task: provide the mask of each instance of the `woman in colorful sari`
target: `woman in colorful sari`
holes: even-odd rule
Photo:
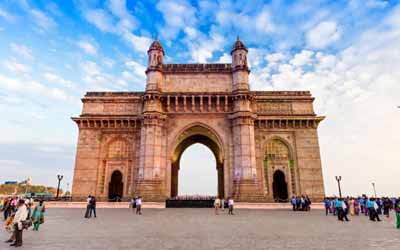
[[[354,216],[355,212],[354,204],[354,200],[352,197],[349,201],[350,213],[351,216]]]
[[[354,205],[355,215],[359,215],[360,209],[359,204],[360,206],[359,201],[357,197],[354,201]]]
[[[38,231],[40,224],[44,223],[44,217],[45,207],[42,200],[41,200],[37,206],[35,207],[31,216],[34,227],[33,230],[34,230]]]
[[[6,243],[10,243],[14,241],[15,241],[15,237],[13,223],[12,223],[14,219],[14,213],[8,217],[4,223],[4,227],[6,231],[6,232],[10,234],[10,238],[6,241],[4,242]]]

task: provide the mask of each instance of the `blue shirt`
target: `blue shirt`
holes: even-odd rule
[[[338,200],[336,200],[335,203],[335,208],[341,208],[342,206],[342,201]]]

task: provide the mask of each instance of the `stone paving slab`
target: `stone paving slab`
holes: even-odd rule
[[[235,208],[238,209],[290,209],[293,207],[288,203],[261,203],[239,202],[235,202]],[[50,208],[86,208],[86,202],[46,202],[46,206]],[[130,202],[97,202],[97,208],[129,208]],[[165,208],[165,202],[143,202],[143,208]],[[312,203],[312,209],[324,209],[324,203]]]
[[[400,230],[394,228],[395,219],[393,215],[379,223],[370,222],[365,216],[352,217],[350,222],[341,222],[332,216],[326,217],[322,210],[314,210],[310,212],[294,212],[286,210],[254,210],[246,209],[236,210],[235,216],[229,216],[226,211],[218,216],[214,215],[212,209],[144,209],[141,216],[133,214],[131,209],[98,209],[98,219],[83,219],[84,209],[50,209],[46,213],[46,220],[38,232],[32,231],[24,232],[24,246],[20,249],[39,250],[51,250],[56,249],[81,250],[85,249],[102,250],[122,249],[155,250],[161,249],[188,250],[222,249],[237,250],[241,249],[250,250],[266,249],[335,250],[339,249],[350,250],[386,250],[399,249],[400,243]],[[5,244],[0,242],[0,249],[15,249]],[[0,233],[1,238],[5,239],[8,235],[1,228]]]

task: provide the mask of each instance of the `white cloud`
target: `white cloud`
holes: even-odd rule
[[[306,34],[306,37],[308,46],[315,48],[323,48],[339,40],[340,36],[340,32],[338,28],[336,23],[331,21],[326,21],[322,22],[317,25]]]
[[[327,116],[326,120],[322,122],[319,128],[319,137],[321,148],[322,163],[324,167],[324,176],[328,194],[333,194],[334,179],[326,178],[341,174],[346,181],[342,184],[346,194],[353,195],[368,192],[371,179],[380,185],[380,194],[396,194],[392,187],[398,180],[387,176],[387,172],[392,176],[398,176],[400,172],[399,168],[393,168],[397,163],[397,149],[400,136],[394,124],[400,124],[400,118],[398,108],[400,97],[400,72],[396,69],[400,68],[400,27],[395,24],[400,16],[400,12],[393,11],[385,20],[366,31],[349,47],[335,54],[308,51],[304,50],[285,61],[280,63],[276,71],[270,72],[267,67],[253,71],[252,85],[266,89],[283,90],[310,90],[315,98],[315,109],[317,114]]]
[[[70,88],[74,88],[74,86],[72,82],[68,80],[66,80],[62,77],[54,73],[50,72],[47,72],[43,74],[43,76],[48,82],[53,83],[59,84],[66,87]]]
[[[137,21],[135,17],[131,15],[127,9],[126,4],[126,0],[111,0],[108,2],[108,6],[112,14],[120,19],[118,23],[117,24],[118,29],[122,31],[122,32],[127,31],[129,31],[137,27]]]
[[[86,61],[88,62],[84,62],[81,66],[85,74],[87,74],[89,76],[97,75],[100,74],[100,68],[97,64],[96,62],[90,61]]]
[[[86,40],[82,40],[77,43],[77,44],[84,52],[90,55],[96,55],[97,53],[97,47],[93,44],[90,42]]]
[[[115,61],[113,59],[109,58],[104,58],[102,61],[103,64],[110,68],[112,68],[115,63]]]
[[[127,32],[123,34],[123,36],[128,43],[135,49],[138,51],[142,52],[146,52],[150,46],[152,41],[150,38],[143,36],[137,36],[131,33]]]
[[[159,29],[161,35],[167,39],[175,39],[181,30],[191,31],[186,28],[193,28],[197,21],[195,15],[196,9],[188,2],[184,0],[174,1],[162,0],[157,3],[156,8],[162,13],[164,21],[167,24]]]
[[[44,30],[48,30],[48,29],[56,26],[56,22],[50,17],[43,12],[37,9],[32,9],[31,12],[33,18],[35,22],[38,27]]]
[[[286,55],[282,53],[273,53],[271,54],[267,54],[265,57],[265,58],[268,62],[269,63],[274,63],[279,62],[287,58],[287,55]]]
[[[15,78],[11,78],[6,76],[0,75],[0,89],[3,89],[9,91],[17,92],[25,94],[27,93],[35,96],[42,97],[46,97],[55,100],[65,101],[66,100],[71,99],[63,90],[56,88],[50,88],[43,84],[36,81],[30,80],[22,80]]]
[[[119,36],[127,42],[131,47],[140,52],[145,53],[150,45],[152,40],[146,36],[136,35],[131,32],[135,29],[137,25],[137,21],[135,17],[130,14],[126,7],[125,1],[113,1],[115,0],[109,2],[108,6],[111,13],[105,10],[101,9],[89,9],[84,11],[84,16],[87,21],[95,26],[102,31],[114,34]]]
[[[3,66],[10,71],[17,74],[23,74],[27,73],[31,71],[31,67],[28,65],[20,63],[15,59],[10,59],[2,62]]]
[[[11,50],[16,53],[22,56],[27,59],[33,59],[32,50],[29,48],[23,45],[15,44],[16,43],[11,43],[10,46]]]
[[[21,165],[24,163],[18,160],[14,160],[0,159],[0,165]]]
[[[130,73],[131,72],[132,72],[137,80],[139,80],[143,81],[146,77],[145,72],[147,67],[135,61],[131,60],[125,63],[127,69],[128,68]]]
[[[224,54],[218,59],[218,63],[230,63],[232,62],[232,58],[230,54],[226,53],[222,53]]]
[[[366,0],[364,3],[366,7],[371,8],[375,8],[382,9],[388,6],[389,3],[387,1],[379,0]]]
[[[85,12],[84,15],[87,21],[94,25],[99,29],[104,32],[115,32],[114,27],[114,21],[112,16],[110,15],[105,11],[101,9],[90,9]]]
[[[5,20],[9,22],[13,22],[16,19],[15,16],[14,16],[8,12],[2,9],[0,9],[0,17],[4,18]]]
[[[306,50],[302,50],[300,53],[296,54],[290,62],[292,65],[297,66],[303,66],[311,63],[312,59],[312,57],[314,54],[314,52],[312,51]]]
[[[203,39],[199,39],[199,40],[193,43],[188,45],[190,48],[192,60],[196,62],[202,63],[206,63],[208,59],[212,58],[215,51],[222,50],[223,48],[224,40],[225,42],[224,37],[219,34],[215,33],[213,33],[210,38]]]
[[[257,31],[263,32],[266,33],[274,32],[276,28],[274,23],[272,21],[271,16],[268,10],[264,8],[256,17],[255,20],[255,24]]]

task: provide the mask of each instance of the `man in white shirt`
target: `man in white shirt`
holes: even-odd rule
[[[232,197],[229,197],[228,200],[228,208],[229,206],[228,214],[229,214],[233,215],[233,211],[234,201]]]
[[[141,211],[142,199],[140,195],[136,200],[136,214],[137,214],[141,215]]]
[[[24,200],[22,199],[20,199],[18,203],[18,209],[16,213],[13,221],[15,238],[15,242],[9,246],[13,246],[17,247],[22,246],[22,233],[23,227],[22,222],[26,220],[28,215],[28,211]]]

